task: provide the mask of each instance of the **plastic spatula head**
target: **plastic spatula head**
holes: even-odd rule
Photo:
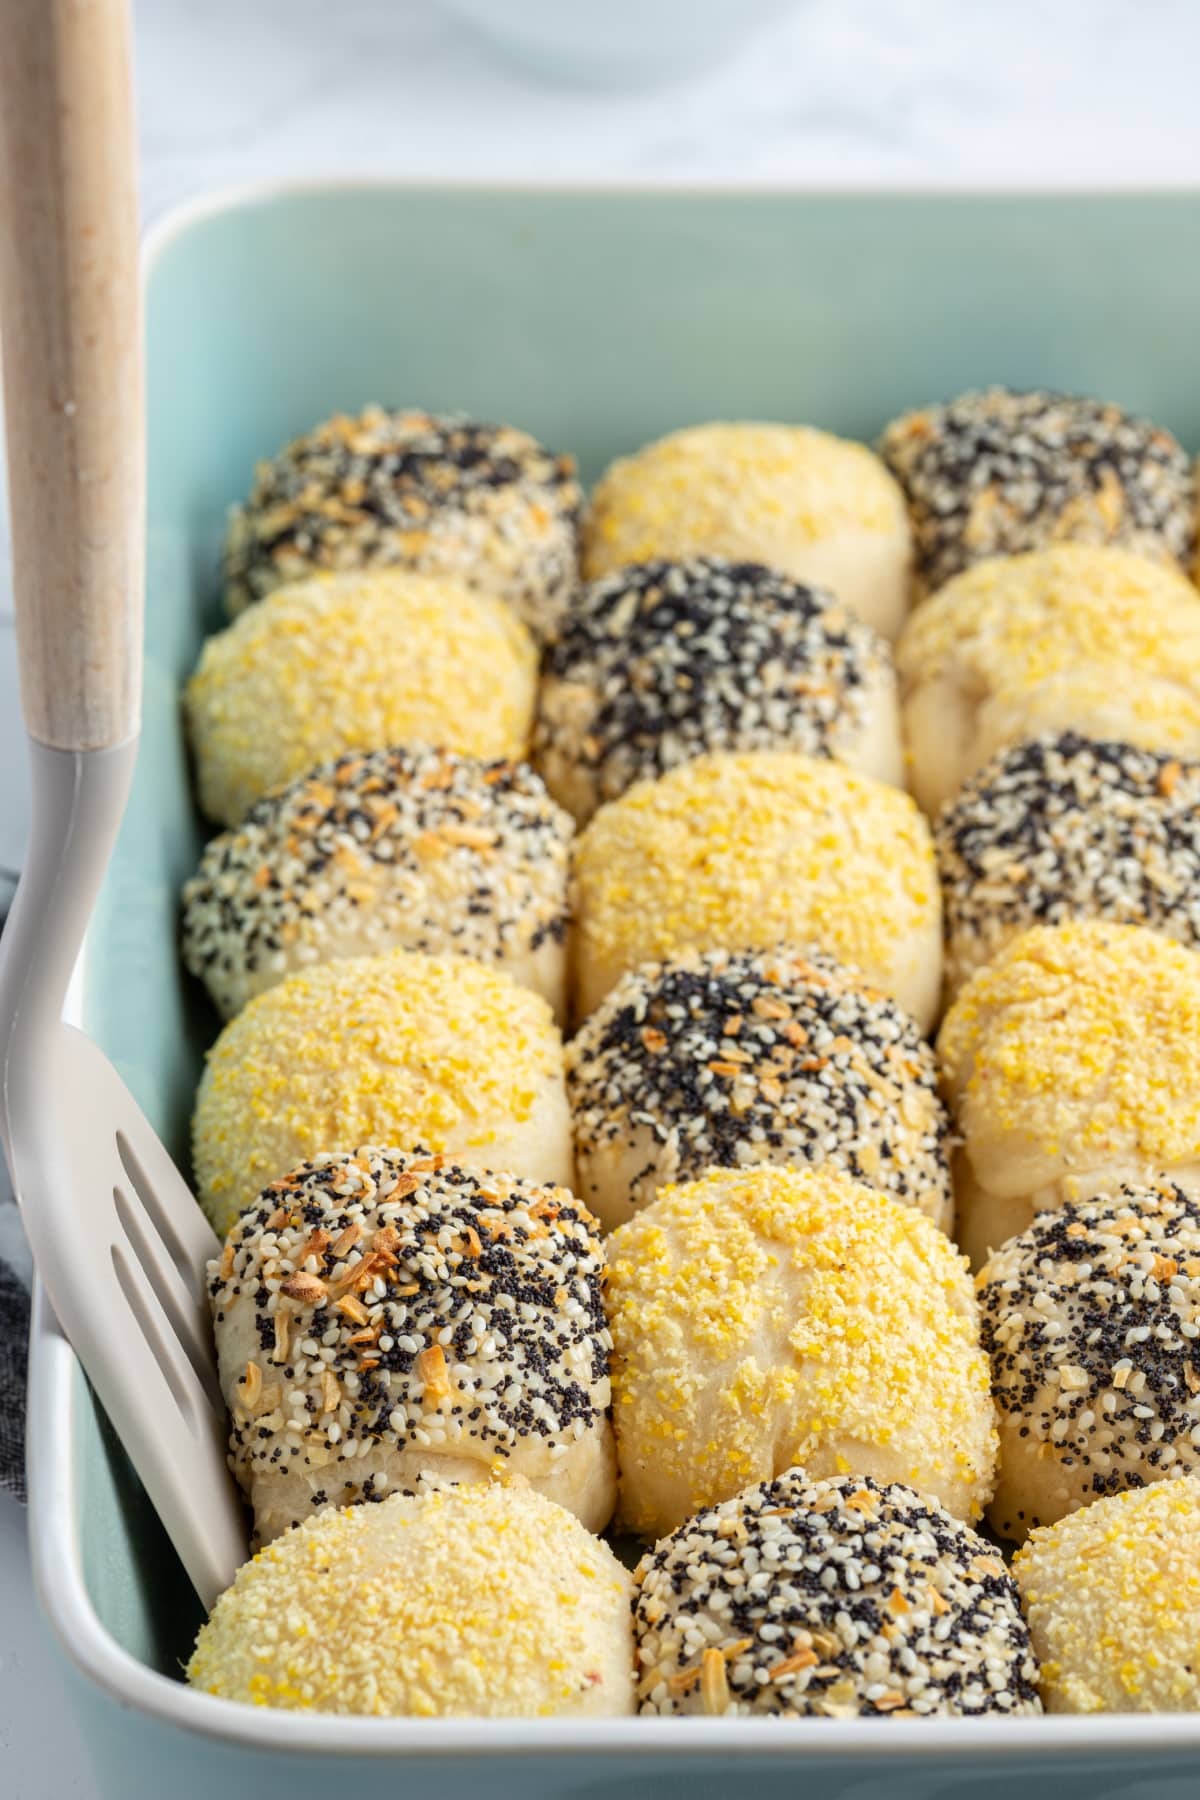
[[[215,1369],[204,1287],[205,1264],[218,1245],[186,1184],[124,1084],[96,1046],[60,1019],[66,990],[122,815],[136,752],[139,719],[143,517],[142,379],[133,142],[126,0],[5,0],[0,85],[0,308],[22,705],[31,742],[33,825],[29,856],[0,949],[0,1111],[13,1181],[38,1270],[56,1312],[202,1599],[210,1605],[247,1554],[243,1515],[225,1457],[226,1426]]]

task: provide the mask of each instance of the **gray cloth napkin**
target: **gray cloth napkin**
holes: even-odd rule
[[[20,1273],[11,1263],[0,1258],[0,1489],[25,1500],[25,1418],[29,1320],[29,1293]],[[6,1172],[0,1160],[0,1243],[17,1245],[21,1238]],[[15,889],[15,878],[0,870],[0,930]]]
[[[25,1413],[29,1312],[29,1297],[23,1283],[7,1263],[0,1262],[0,1490],[25,1500]]]

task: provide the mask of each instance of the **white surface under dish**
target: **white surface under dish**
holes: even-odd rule
[[[25,1508],[9,1495],[0,1495],[0,1701],[5,1709],[0,1729],[0,1791],[6,1800],[97,1800],[90,1755],[72,1720],[62,1669],[35,1601],[28,1557]]]
[[[181,201],[232,182],[387,173],[408,178],[806,183],[1126,186],[1185,183],[1200,176],[1200,109],[1194,104],[1200,11],[1191,0],[1096,6],[1093,0],[1009,0],[1003,9],[948,0],[811,0],[747,41],[740,54],[691,82],[659,88],[587,90],[531,78],[515,60],[497,55],[436,0],[204,0],[155,0],[136,9],[144,205],[152,219]],[[565,13],[603,0],[560,0]]]

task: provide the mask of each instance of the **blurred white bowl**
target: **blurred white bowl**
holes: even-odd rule
[[[470,23],[497,46],[544,75],[592,85],[646,85],[692,73],[723,61],[766,23],[795,9],[799,0],[442,0],[443,5]]]

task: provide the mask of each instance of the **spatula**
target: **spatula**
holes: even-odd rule
[[[0,295],[18,651],[33,784],[33,832],[0,961],[0,1115],[13,1181],[38,1270],[52,1305],[201,1598],[209,1605],[246,1555],[244,1521],[225,1458],[226,1432],[204,1296],[204,1262],[219,1248],[190,1191],[122,1081],[95,1045],[61,1020],[66,991],[119,826],[135,761],[140,712],[143,551],[143,407],[134,153],[126,0],[4,0],[0,7]]]

